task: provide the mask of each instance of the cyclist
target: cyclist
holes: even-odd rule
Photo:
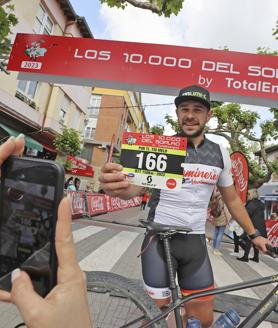
[[[66,328],[74,328],[78,327],[87,328],[91,328],[89,308],[87,298],[86,279],[80,268],[76,257],[74,244],[71,229],[71,211],[68,199],[63,199],[59,207],[58,214],[58,219],[56,229],[56,248],[59,266],[58,269],[57,284],[49,294],[44,299],[34,291],[31,280],[25,272],[15,269],[12,274],[12,280],[13,284],[11,293],[0,290],[0,301],[11,302],[17,306],[22,316],[24,321],[29,328],[51,328],[55,327]],[[24,139],[22,134],[16,139],[13,137],[0,146],[0,166],[11,155],[21,155],[24,149]]]
[[[205,226],[208,205],[213,189],[217,186],[228,209],[231,214],[251,238],[254,245],[262,251],[266,252],[266,243],[271,243],[266,239],[260,236],[258,231],[254,227],[244,207],[235,190],[231,173],[231,164],[228,152],[217,144],[205,138],[204,131],[206,124],[212,116],[209,91],[199,86],[195,85],[182,88],[175,100],[177,118],[182,131],[180,135],[188,138],[188,146],[184,166],[184,177],[181,191],[154,190],[150,203],[149,219],[159,223],[169,225],[186,226],[192,229],[192,234],[176,234],[171,238],[172,258],[177,274],[180,288],[184,296],[195,292],[214,288],[214,281],[211,266],[206,247],[205,232]],[[146,292],[153,298],[161,308],[170,302],[170,294],[166,261],[164,257],[162,242],[155,237],[151,239],[148,233],[142,245],[142,269]],[[106,163],[102,168],[100,179],[102,188],[107,194],[127,199],[140,193],[142,187],[130,184],[122,172],[122,165],[114,163]],[[203,327],[209,327],[213,320],[213,296],[191,301],[185,304],[186,316],[194,316],[200,319]]]

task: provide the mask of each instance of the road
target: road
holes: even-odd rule
[[[140,211],[137,207],[102,215],[89,219],[84,218],[73,221],[72,228],[77,252],[78,260],[82,269],[86,271],[107,271],[114,272],[132,279],[141,280],[141,267],[140,260],[137,256],[140,251],[140,247],[144,236],[144,229],[139,226],[138,220],[146,218],[147,211]],[[248,263],[237,261],[235,257],[230,255],[233,249],[233,245],[228,237],[225,237],[221,246],[222,257],[212,254],[210,245],[208,246],[216,283],[217,286],[222,286],[254,279],[273,274],[277,274],[278,262],[266,255],[260,255],[260,263],[249,261]],[[240,314],[243,318],[251,310],[261,297],[267,294],[271,289],[271,285],[266,285],[259,287],[235,292],[216,298],[215,312],[215,316],[233,306]],[[13,305],[0,304],[0,328],[12,328],[21,321],[16,309]],[[259,326],[261,328],[269,328],[274,327],[278,328],[278,314],[273,313],[270,318]],[[207,227],[207,234],[209,238],[212,232],[212,228],[209,224]]]

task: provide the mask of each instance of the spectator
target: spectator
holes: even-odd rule
[[[147,191],[142,195],[141,205],[140,206],[140,210],[145,210],[145,208],[150,196],[149,195]]]
[[[76,190],[79,190],[80,185],[81,181],[80,179],[76,177],[74,180],[74,185]]]
[[[265,209],[264,205],[258,198],[257,190],[256,189],[252,189],[248,191],[248,200],[246,204],[246,209],[249,215],[254,226],[259,232],[261,236],[266,237],[267,237],[267,233],[265,224],[264,215],[264,209]],[[236,258],[241,261],[247,262],[249,261],[249,255],[251,248],[252,244],[251,241],[246,234],[245,232],[242,237],[245,243],[245,248],[244,255],[240,258]],[[252,260],[256,262],[259,262],[259,253],[258,249],[254,246],[253,245],[254,254],[253,258],[250,258]]]
[[[69,180],[67,184],[67,190],[76,191],[76,188],[74,184],[73,178]]]
[[[213,254],[216,255],[222,255],[222,254],[219,250],[222,239],[227,225],[231,218],[231,216],[228,210],[223,201],[220,193],[216,192],[212,198],[212,203],[216,203],[215,204],[214,206],[219,208],[219,212],[215,211],[215,213],[212,209],[212,215],[214,214],[216,216],[212,216],[212,224],[214,225],[215,229],[214,228],[213,245]]]

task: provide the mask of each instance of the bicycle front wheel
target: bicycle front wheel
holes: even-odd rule
[[[162,313],[161,312],[154,302],[143,290],[143,289],[134,282],[122,276],[113,273],[98,271],[93,272],[87,272],[87,284],[88,298],[91,316],[94,328],[123,328],[127,327],[134,328],[140,327],[144,323]],[[161,320],[151,326],[155,328],[167,328],[166,320]]]

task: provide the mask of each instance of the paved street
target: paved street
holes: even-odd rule
[[[81,219],[75,220],[72,227],[79,261],[81,268],[86,271],[100,270],[114,272],[132,279],[141,280],[140,258],[137,257],[143,237],[144,231],[138,224],[138,220],[146,217],[147,211],[140,211],[138,207],[98,216],[93,219]],[[251,262],[247,263],[237,261],[235,257],[231,256],[233,246],[229,238],[225,237],[221,249],[223,256],[217,256],[213,255],[209,245],[209,252],[214,271],[215,279],[217,286],[222,286],[266,276],[277,273],[278,261],[261,254],[260,263]],[[215,312],[216,316],[221,312],[232,307],[238,310],[243,317],[251,310],[261,297],[265,295],[271,290],[271,286],[267,285],[232,293],[224,296],[218,297],[216,301]],[[21,321],[15,308],[12,305],[0,304],[0,328],[12,328]],[[278,327],[278,314],[273,313],[271,317],[259,326],[262,328]],[[207,234],[209,238],[213,230],[209,225]]]

